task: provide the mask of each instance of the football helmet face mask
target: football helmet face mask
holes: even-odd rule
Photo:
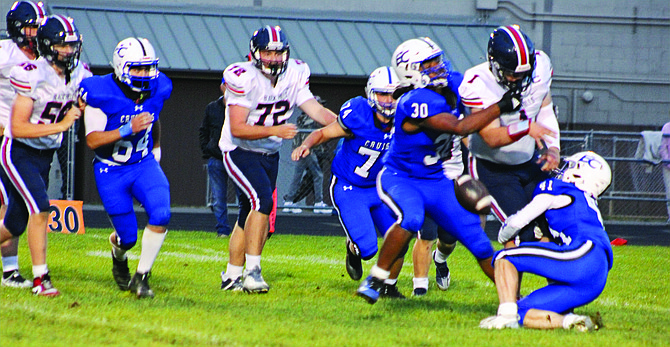
[[[36,36],[28,37],[25,32],[26,27],[31,27],[38,28],[41,23],[46,19],[47,15],[46,10],[41,2],[23,1],[15,1],[6,16],[7,30],[9,37],[20,47],[29,46],[37,54],[36,41]]]
[[[490,36],[488,44],[488,58],[490,69],[499,84],[508,89],[525,90],[531,84],[535,67],[535,52],[534,45],[528,36],[519,29],[518,26],[502,26],[494,30]],[[506,76],[512,77],[515,81],[510,81]]]
[[[250,40],[250,59],[258,69],[266,75],[277,76],[283,73],[286,69],[289,61],[290,51],[290,46],[285,34],[279,26],[266,26],[255,31]],[[276,51],[279,55],[278,59],[269,59],[261,56],[261,51]]]
[[[53,15],[46,18],[45,22],[38,28],[37,35],[37,46],[40,56],[64,70],[67,75],[78,65],[81,50],[82,38],[73,22],[71,18],[60,15]],[[69,46],[69,50],[63,50],[56,46]]]
[[[155,51],[151,43],[146,38],[136,37],[129,37],[119,42],[116,47],[113,54],[112,64],[116,78],[136,92],[145,92],[150,91],[154,88],[155,82],[159,74],[158,65],[159,60],[156,56]],[[130,71],[134,69],[141,69],[140,73]]]
[[[422,37],[411,39],[404,42],[396,48],[392,58],[392,65],[399,79],[401,88],[412,85],[415,88],[423,88],[428,86],[441,87],[445,87],[448,83],[447,78],[451,70],[451,63],[445,59],[442,49],[428,37]]]
[[[572,155],[564,159],[565,162],[564,167],[559,174],[558,178],[565,182],[574,183],[576,187],[588,193],[594,197],[598,197],[608,188],[611,183],[612,175],[610,167],[606,160],[596,153],[589,151],[584,151]]]
[[[392,95],[399,84],[399,80],[395,72],[392,68],[386,66],[384,67],[380,67],[373,71],[369,76],[365,90],[366,92],[368,102],[376,111],[386,118],[390,118],[395,115],[396,107],[396,100],[394,99],[390,102],[384,102],[378,98],[378,93]]]

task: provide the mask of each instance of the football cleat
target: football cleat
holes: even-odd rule
[[[377,278],[370,275],[363,281],[357,290],[357,294],[356,295],[363,298],[370,304],[376,303],[380,296],[384,285],[383,280]]]
[[[112,271],[113,277],[118,286],[120,290],[125,291],[129,290],[129,286],[131,279],[128,266],[128,262],[127,258],[124,260],[119,260],[115,258],[112,251],[112,256],[113,266]]]
[[[413,291],[412,296],[418,297],[423,296],[425,296],[427,293],[427,288],[423,288],[417,287],[419,288],[414,288]]]
[[[594,319],[588,316],[572,314],[567,314],[564,318],[563,325],[564,329],[569,330],[576,330],[582,332],[588,332],[600,329],[602,325],[602,320],[599,314],[594,317]],[[593,323],[595,319],[596,323]]]
[[[399,292],[396,285],[392,285],[390,284],[384,283],[381,293],[381,296],[393,299],[406,299],[406,298],[403,294]]]
[[[495,315],[497,316],[492,316],[484,319],[480,322],[479,327],[485,329],[504,329],[508,328],[515,329],[519,328],[519,322],[518,324],[519,316],[517,315],[511,316]]]
[[[361,261],[361,257],[350,250],[351,241],[347,239],[346,244],[346,248],[347,252],[346,257],[346,264],[345,262],[347,272],[352,280],[357,281],[361,279],[363,273]]]
[[[241,276],[236,278],[236,279],[225,278],[225,272],[221,272],[221,278],[222,280],[221,285],[221,289],[227,291],[242,291],[243,289],[242,282],[242,278]]]
[[[1,284],[3,286],[11,287],[16,288],[32,288],[32,283],[28,280],[21,276],[18,270],[10,270],[12,271],[7,271],[3,273]]]
[[[32,291],[34,295],[52,297],[60,295],[60,293],[53,285],[51,281],[49,273],[46,273],[39,277],[34,278]]]
[[[244,292],[249,293],[256,293],[263,294],[268,292],[270,287],[264,280],[262,276],[260,267],[255,267],[247,273],[243,281],[243,288]]]
[[[150,272],[143,274],[136,272],[132,278],[130,282],[129,287],[130,291],[137,295],[138,299],[147,298],[154,298],[154,292],[149,288],[148,280],[150,276]]]
[[[435,260],[436,251],[433,251],[432,257],[436,268],[436,283],[439,289],[444,291],[448,289],[450,285],[450,271],[447,265],[446,261],[441,263]]]

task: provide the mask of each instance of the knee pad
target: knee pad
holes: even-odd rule
[[[4,224],[9,233],[17,237],[23,234],[26,229],[27,223],[27,219],[23,220],[23,221],[12,218],[13,219],[5,219]]]
[[[148,224],[159,226],[164,226],[168,225],[171,217],[171,212],[169,206],[168,207],[160,208],[153,210],[149,216],[148,220]]]
[[[366,261],[371,259],[377,254],[378,250],[377,244],[375,243],[374,245],[370,245],[366,247],[359,247],[359,248],[361,259],[366,260]]]
[[[25,206],[20,206],[10,203],[4,219],[4,224],[9,233],[15,236],[19,236],[23,234],[26,229],[29,217],[28,211]]]
[[[134,212],[129,212],[131,213],[127,213],[116,215],[110,215],[111,220],[114,228],[117,235],[119,247],[126,250],[130,249],[135,245],[137,241],[137,236],[138,232],[137,227],[137,221]]]
[[[404,215],[400,225],[402,228],[414,234],[415,234],[420,230],[423,225],[424,221],[424,217],[420,215],[413,216],[409,215]]]
[[[269,215],[272,211],[274,203],[272,196],[272,192],[271,194],[267,196],[263,196],[259,197],[260,203],[260,205],[258,211],[264,214]]]

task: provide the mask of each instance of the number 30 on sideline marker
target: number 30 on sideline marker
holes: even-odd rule
[[[85,229],[83,219],[83,213],[82,209],[83,201],[57,200],[50,200],[50,209],[47,232],[58,232],[68,234],[85,234]]]

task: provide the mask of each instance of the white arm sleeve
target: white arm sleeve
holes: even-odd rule
[[[567,195],[563,195],[537,194],[530,203],[513,215],[508,218],[502,226],[499,232],[498,239],[499,243],[504,243],[510,240],[516,236],[519,230],[536,218],[549,209],[554,209],[564,207],[568,205],[572,202],[572,198]]]
[[[87,135],[95,131],[105,131],[106,124],[107,118],[106,114],[98,108],[86,105],[84,115],[85,130]]]
[[[560,150],[560,131],[559,126],[556,115],[555,115],[553,106],[553,102],[541,108],[536,117],[536,122],[546,128],[550,130],[556,134],[556,138],[544,137],[548,147],[555,147]]]

